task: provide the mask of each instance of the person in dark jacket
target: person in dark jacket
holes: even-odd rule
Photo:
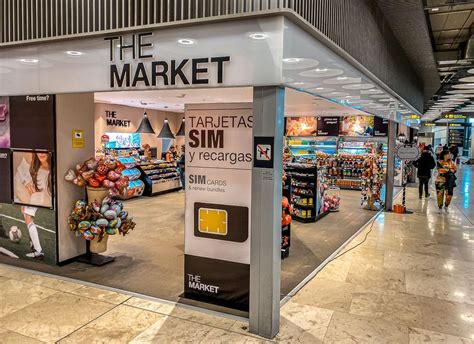
[[[457,145],[452,144],[450,148],[449,149],[450,154],[451,152],[453,162],[456,163],[457,163],[457,158],[459,154],[459,149]]]
[[[425,147],[419,159],[414,162],[414,166],[418,168],[417,174],[419,181],[419,198],[421,199],[423,195],[423,190],[424,188],[426,198],[430,197],[429,190],[429,183],[431,176],[431,170],[436,167],[436,163],[431,152],[430,152],[428,147]]]

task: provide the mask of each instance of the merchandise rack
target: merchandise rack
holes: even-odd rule
[[[175,162],[169,162],[161,160],[155,160],[148,162],[143,162],[138,166],[141,172],[141,178],[145,184],[144,196],[153,196],[169,192],[180,190],[181,188],[178,169]]]
[[[290,248],[291,244],[291,222],[287,225],[283,225],[282,223],[282,230],[281,234],[282,238],[281,245],[281,259],[287,258],[289,255]],[[291,198],[291,176],[287,176],[287,178],[283,186],[283,196],[287,197],[288,200],[292,199]],[[288,214],[289,209],[283,209],[282,207],[282,211],[284,214]],[[287,245],[284,245],[285,240],[285,236],[287,239]]]
[[[285,168],[286,173],[291,177],[290,197],[289,200],[293,207],[292,218],[297,221],[307,223],[316,221],[316,216],[319,203],[317,195],[317,167],[314,165],[289,163]]]

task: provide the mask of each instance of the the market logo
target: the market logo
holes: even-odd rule
[[[118,116],[117,111],[112,111],[106,110],[105,112],[106,122],[107,126],[124,127],[128,128],[129,126],[130,128],[131,120],[125,119],[118,119],[117,116]]]
[[[153,43],[145,40],[154,34],[151,31],[146,33],[132,34],[127,39],[122,35],[103,38],[109,42],[109,57],[111,62],[113,62],[110,66],[110,88],[127,87],[146,86],[193,85],[223,84],[226,62],[230,62],[230,56],[225,56],[194,58],[191,59],[187,58],[179,60],[173,59],[169,61],[155,60],[153,54],[149,53],[153,47]],[[133,63],[127,62],[126,54],[131,56],[133,60],[139,60],[148,59],[144,62]],[[210,74],[210,68],[218,70],[215,74]]]
[[[204,283],[201,280],[201,276],[198,275],[188,274],[188,287],[195,290],[202,291],[210,293],[217,294],[219,290],[219,286],[216,286]]]

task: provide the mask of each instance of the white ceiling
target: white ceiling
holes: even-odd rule
[[[102,103],[106,103],[173,112],[179,113],[183,113],[185,104],[208,103],[227,103],[252,102],[253,96],[251,87],[245,87],[241,88],[220,88],[198,89],[174,90],[133,91],[105,92],[95,93],[95,102]],[[285,95],[285,116],[311,116],[318,115],[322,116],[341,115],[350,115],[365,114],[364,112],[306,93],[287,88]]]

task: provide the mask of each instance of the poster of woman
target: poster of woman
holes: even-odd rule
[[[27,254],[27,257],[39,259],[43,259],[44,255],[36,224],[35,223],[35,217],[39,207],[52,208],[53,203],[52,190],[51,161],[51,154],[48,152],[33,152],[13,151],[13,175],[14,183],[13,190],[14,202],[22,205],[21,212],[28,230],[31,242],[32,252]]]
[[[10,148],[10,133],[9,112],[9,101],[8,97],[0,97],[0,148]]]

